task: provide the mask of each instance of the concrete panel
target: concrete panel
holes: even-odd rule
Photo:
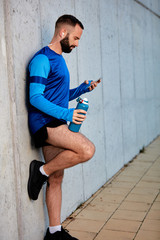
[[[22,115],[22,114],[26,115],[25,95],[26,85],[26,70],[28,62],[38,48],[41,43],[40,23],[39,12],[39,1],[37,0],[33,2],[21,0],[16,1],[10,1],[9,8],[9,15],[11,27],[10,28],[10,33],[12,36],[12,45],[14,46],[12,51],[12,55],[14,63],[14,70],[13,68],[14,76],[15,86],[14,92],[15,90],[16,111],[18,115]]]
[[[66,169],[62,186],[62,197],[63,195],[62,202],[62,214],[61,219],[62,221],[66,219],[78,206],[84,202],[83,179],[83,177],[82,166],[78,165],[74,167],[69,169]]]
[[[14,168],[15,168],[17,191],[17,207],[19,235],[19,240],[28,239],[33,237],[38,240],[43,236],[44,224],[44,219],[43,200],[42,196],[36,203],[31,202],[28,197],[27,190],[27,185],[29,164],[32,159],[39,159],[39,153],[31,148],[30,139],[28,129],[25,91],[26,89],[26,69],[29,59],[32,57],[33,53],[41,43],[39,27],[39,1],[33,1],[35,2],[23,1],[8,1],[6,7],[6,12],[7,26],[6,24],[7,50],[8,58],[11,64],[8,64],[9,77],[9,81],[12,100],[11,104],[13,121],[12,130],[14,135],[13,138],[14,145],[13,145],[15,164]],[[33,228],[33,223],[36,223]]]
[[[160,42],[160,34],[158,30],[156,30],[160,28],[160,23],[159,18],[155,17],[157,16],[152,15],[152,41],[153,59],[153,73],[154,89],[154,93],[155,111],[155,118],[156,124],[155,133],[153,134],[159,133],[160,112],[160,78],[159,80],[160,72],[160,46],[159,48]]]
[[[0,157],[0,175],[1,183],[0,194],[1,198],[0,205],[0,213],[1,219],[0,223],[1,227],[0,235],[0,239],[18,239],[18,232],[17,211],[16,188],[14,165],[13,156],[13,143],[11,114],[10,103],[10,96],[8,80],[7,67],[7,58],[5,36],[5,28],[4,9],[4,5],[2,0],[0,3],[0,22],[1,20],[0,29],[0,77],[1,81],[0,82],[0,98],[1,98],[0,102],[1,116],[0,120],[1,132]],[[10,231],[6,231],[8,226],[10,226]]]
[[[103,88],[104,114],[105,127],[106,147],[106,154],[107,158],[106,160],[107,174],[107,178],[109,178],[123,166],[123,154],[122,131],[121,101],[120,94],[120,81],[119,64],[118,41],[118,32],[117,25],[118,27],[117,8],[117,1],[108,1],[100,0],[100,8],[101,30],[101,44],[102,54]]]
[[[123,119],[123,135],[124,153],[124,163],[126,163],[135,157],[135,155],[137,155],[139,151],[137,143],[136,125],[135,112],[136,112],[135,107],[136,107],[133,101],[134,100],[130,101],[128,99],[125,101],[123,101],[122,113]]]
[[[152,141],[152,139],[154,139],[156,135],[155,134],[155,133],[158,135],[158,131],[157,134],[156,131],[157,131],[156,126],[156,113],[155,102],[154,97],[153,99],[147,100],[146,101],[146,115],[147,129],[148,139],[148,143]],[[160,111],[159,110],[158,108],[157,115],[158,115]]]
[[[133,41],[133,47],[134,67],[135,86],[136,106],[136,115],[137,135],[137,141],[139,149],[146,145],[147,143],[147,134],[146,115],[145,103],[146,93],[145,71],[144,69],[144,44],[143,35],[145,34],[144,29],[145,23],[141,16],[145,14],[144,13],[145,9],[139,6],[136,2],[132,2],[132,9],[135,9],[132,13],[132,21]]]
[[[87,116],[87,118],[82,127],[82,133],[86,135],[96,146],[96,152],[94,158],[89,161],[83,165],[83,176],[84,194],[85,200],[92,195],[92,193],[99,189],[98,188],[104,184],[106,180],[105,157],[104,131],[103,120],[103,113],[102,90],[102,84],[98,84],[100,85],[92,92],[85,95],[89,100],[89,110]],[[101,76],[101,61],[100,40],[99,17],[99,5],[97,0],[91,0],[87,1],[87,6],[85,0],[81,1],[76,1],[75,8],[75,13],[78,18],[81,19],[84,24],[84,31],[80,45],[78,49],[78,73],[80,82],[84,81],[85,79],[96,80]]]
[[[144,26],[144,30],[145,34],[143,40],[144,38],[144,58],[145,74],[146,94],[146,99],[145,103],[146,107],[146,114],[147,132],[147,145],[153,138],[153,137],[155,130],[154,131],[155,125],[155,115],[153,102],[154,94],[154,90],[153,71],[153,63],[152,44],[152,16],[149,11],[145,10],[144,13],[144,19],[145,23]]]
[[[119,42],[119,55],[120,73],[121,93],[122,111],[123,133],[124,156],[124,161],[125,163],[132,159],[136,155],[138,151],[136,131],[135,105],[134,103],[135,101],[134,75],[133,64],[133,50],[131,22],[131,13],[133,10],[130,3],[127,0],[122,2],[118,1],[118,28],[119,38],[118,36]]]

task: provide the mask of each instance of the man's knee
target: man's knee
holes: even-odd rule
[[[90,143],[84,146],[83,145],[83,149],[81,153],[81,162],[85,162],[91,159],[93,156],[95,152],[95,146],[92,142],[88,142]]]

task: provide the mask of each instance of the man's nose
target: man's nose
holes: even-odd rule
[[[75,42],[75,47],[78,47],[79,43],[79,41],[77,39]]]

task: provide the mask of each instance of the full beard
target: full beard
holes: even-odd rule
[[[70,53],[75,46],[73,46],[71,45],[70,47],[69,42],[69,32],[66,37],[60,41],[61,46],[62,50],[62,52],[66,53]]]

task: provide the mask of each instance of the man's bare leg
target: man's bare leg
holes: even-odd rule
[[[49,182],[49,186],[47,186],[46,193],[46,203],[48,211],[49,221],[49,226],[56,226],[61,225],[61,206],[62,196],[61,185],[64,173],[64,170],[59,170],[50,176],[48,182]],[[53,146],[44,146],[43,149],[43,154],[46,162],[48,162],[57,156],[57,154],[58,154],[65,150],[63,149],[57,148]]]
[[[47,128],[48,134],[48,138],[46,141],[51,145],[58,148],[63,149],[65,150],[61,152],[55,157],[44,165],[44,170],[49,176],[53,174],[54,172],[68,168],[80,163],[84,162],[90,159],[94,155],[95,149],[93,143],[88,140],[85,136],[80,133],[74,133],[69,130],[67,125],[62,125],[56,128]]]

